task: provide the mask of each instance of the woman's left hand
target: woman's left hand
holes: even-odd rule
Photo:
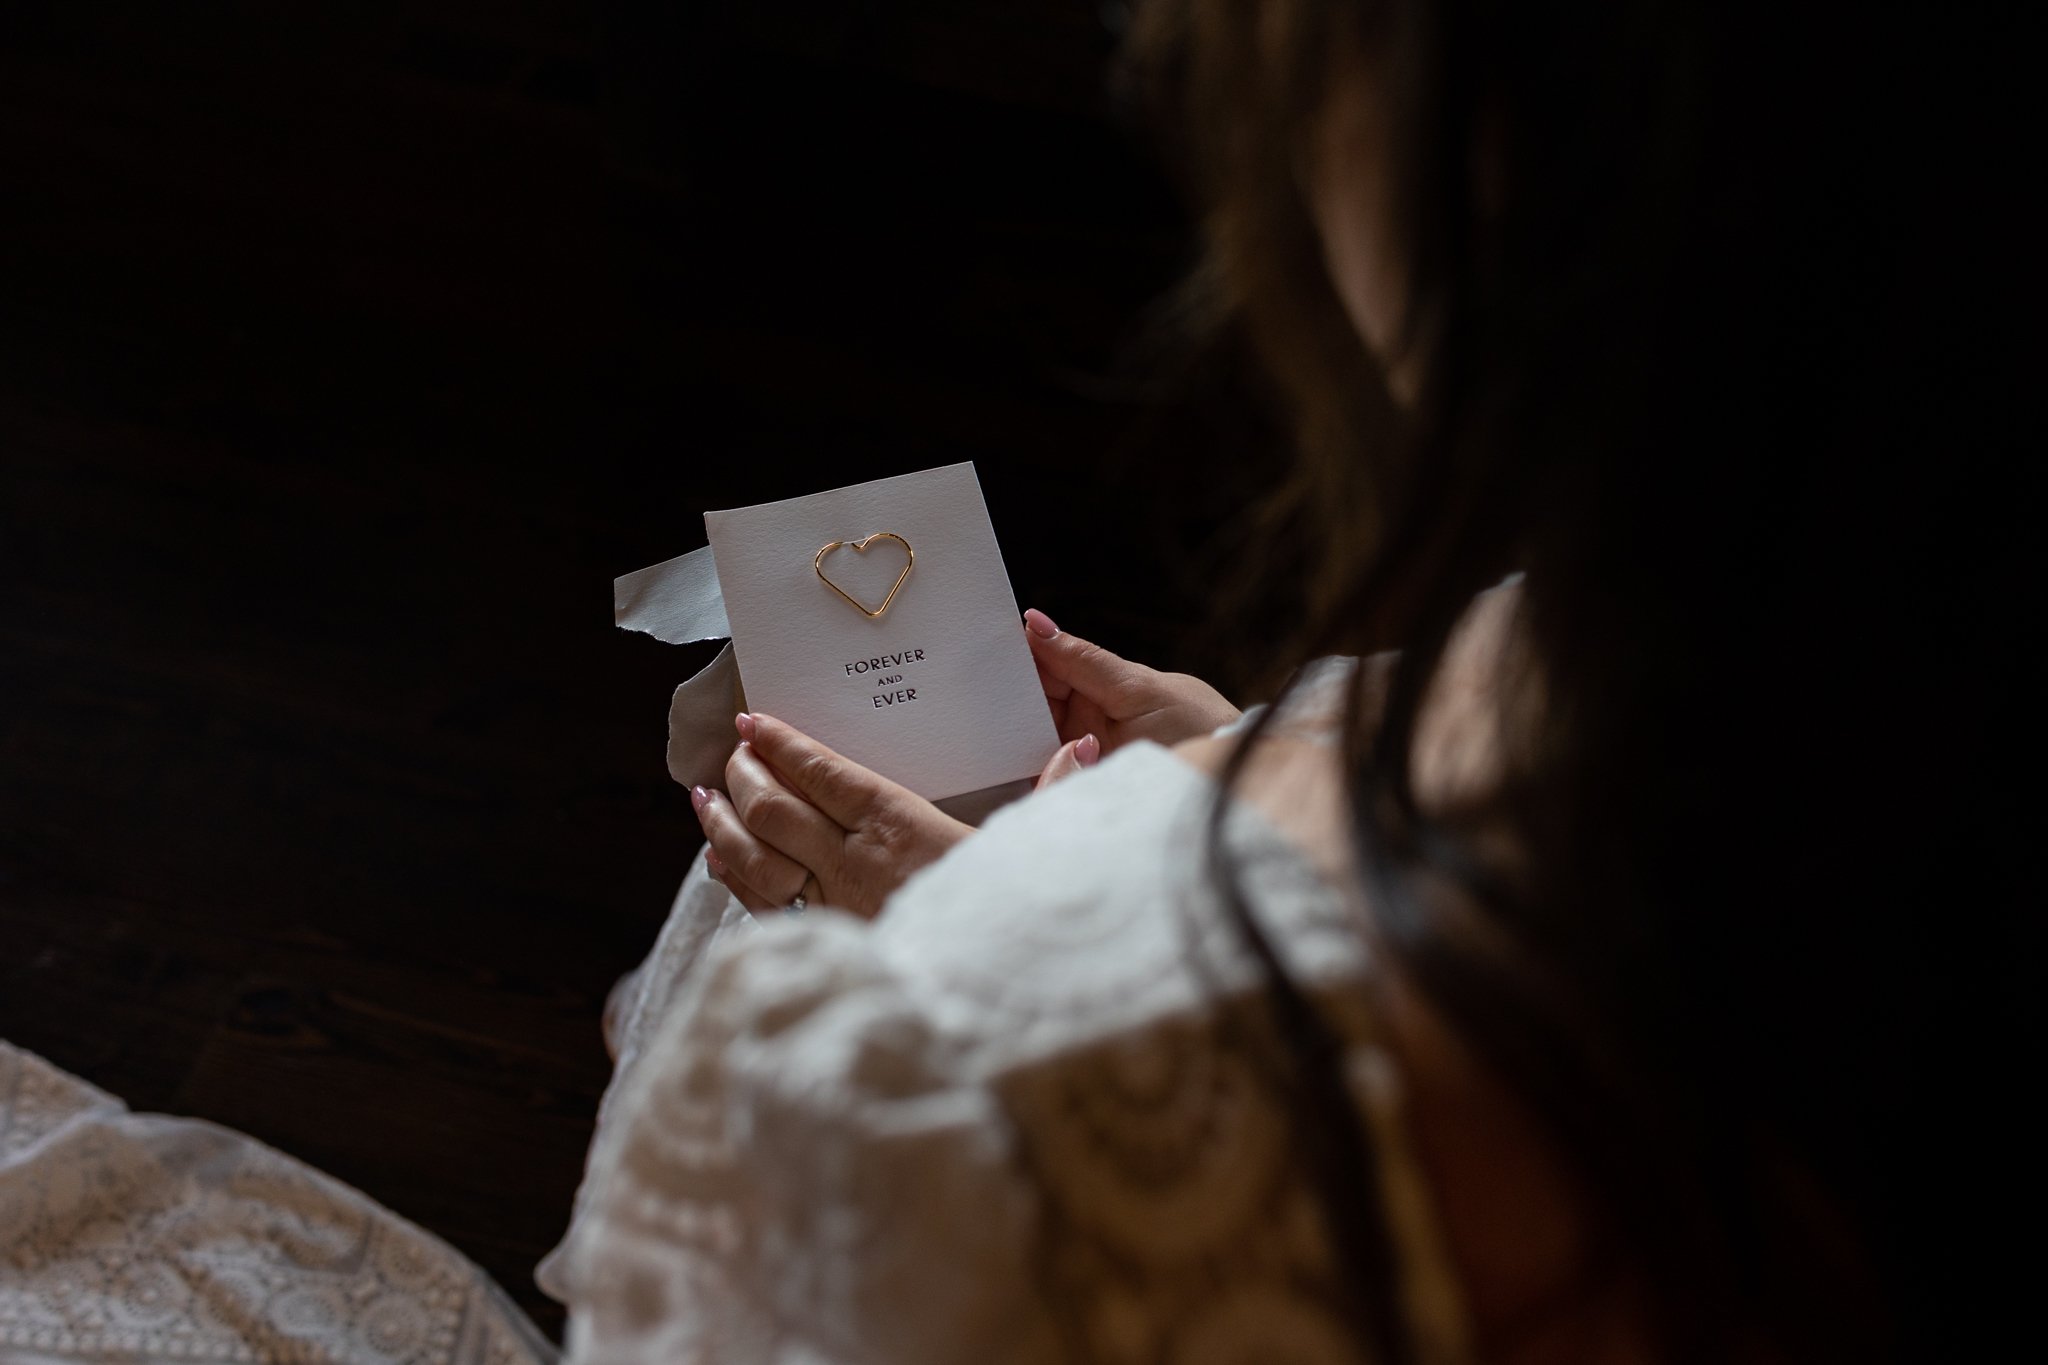
[[[744,905],[755,911],[787,908],[798,895],[870,918],[910,875],[938,858],[973,830],[916,794],[847,759],[791,727],[763,714],[741,714],[735,721],[742,739],[726,766],[727,795],[701,787],[692,790],[692,800],[710,844],[710,867]]]
[[[693,787],[692,800],[709,842],[708,866],[749,910],[787,909],[798,895],[873,919],[894,890],[973,831],[972,827],[941,812],[930,801],[840,755],[788,725],[762,714],[742,714],[735,719],[741,740],[726,767],[727,793]],[[1096,762],[1100,743],[1090,735],[1063,745],[1048,762],[1037,785],[1044,786]]]

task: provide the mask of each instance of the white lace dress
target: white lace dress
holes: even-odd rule
[[[699,871],[689,881],[623,1016],[622,1054],[570,1230],[540,1277],[570,1307],[569,1354],[578,1361],[804,1365],[1071,1361],[1308,1364],[1361,1358],[1334,1305],[1329,1255],[1312,1196],[1292,1175],[1286,1126],[1244,1025],[1257,981],[1204,867],[1204,829],[1213,783],[1157,745],[1135,744],[1069,781],[999,812],[972,838],[910,881],[871,925],[831,910],[754,922]],[[1398,1077],[1350,987],[1366,968],[1347,902],[1260,816],[1236,806],[1226,836],[1260,915],[1298,978],[1315,986],[1348,1035],[1355,1095],[1375,1127],[1407,1307],[1429,1361],[1466,1359],[1464,1316],[1423,1182],[1405,1145]]]
[[[533,1365],[555,1359],[555,1350],[480,1270],[444,1243],[339,1182],[242,1134],[197,1120],[131,1113],[118,1100],[22,1050],[0,1041],[0,1365],[187,1362],[349,1362],[353,1365]]]

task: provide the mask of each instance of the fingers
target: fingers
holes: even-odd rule
[[[727,872],[722,879],[740,895],[740,889],[733,878],[770,905],[785,905],[800,892],[809,874],[807,869],[759,838],[746,827],[730,801],[709,788],[692,788],[692,801],[713,853]],[[742,895],[743,905],[750,902]]]
[[[1041,612],[1034,608],[1025,610],[1024,617],[1027,639],[1032,646],[1035,666],[1045,694],[1057,713],[1073,692],[1073,684],[1062,676],[1050,670],[1041,655],[1041,641],[1054,639],[1061,635],[1056,625]]]
[[[1091,733],[1061,746],[1047,763],[1041,773],[1036,785],[1042,789],[1087,767],[1092,766],[1099,760],[1101,749],[1099,738]]]
[[[789,904],[768,896],[749,886],[721,863],[717,877],[746,909],[758,916],[787,911],[791,908]]]
[[[761,760],[791,789],[844,829],[855,829],[869,822],[877,808],[908,794],[905,789],[837,753],[786,724],[760,713],[742,714],[736,718],[736,727]]]
[[[1116,708],[1109,704],[1140,684],[1150,671],[1088,641],[1061,630],[1041,612],[1033,608],[1025,613],[1026,635],[1049,700],[1059,701],[1078,691],[1114,713]]]
[[[763,913],[777,908],[771,900],[750,886],[731,871],[715,853],[706,848],[706,865],[713,879],[724,885],[733,896],[747,909],[756,913]]]
[[[747,831],[803,868],[822,871],[835,870],[843,856],[846,831],[818,808],[790,789],[761,759],[750,742],[741,741],[726,766],[727,792]]]

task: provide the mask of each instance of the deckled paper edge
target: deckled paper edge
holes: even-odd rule
[[[713,661],[674,690],[669,713],[667,767],[674,780],[687,787],[701,785],[723,788],[726,764],[738,742],[732,719],[746,708],[733,646],[728,640]]]
[[[643,632],[669,643],[685,643],[728,638],[732,635],[711,550],[708,546],[614,579],[614,621],[621,628]]]

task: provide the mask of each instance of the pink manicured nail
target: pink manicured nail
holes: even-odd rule
[[[1031,632],[1043,639],[1054,639],[1059,633],[1059,628],[1050,618],[1036,608],[1025,610],[1024,623]]]
[[[727,869],[721,858],[714,852],[706,850],[706,866],[716,876],[722,878],[726,875]]]
[[[1086,735],[1076,743],[1075,758],[1079,765],[1085,767],[1094,765],[1100,758],[1100,740],[1092,733]]]
[[[735,718],[736,730],[743,740],[752,741],[755,737],[755,718],[750,714],[742,712],[737,714]]]
[[[709,793],[705,787],[698,785],[690,788],[690,797],[694,811],[701,813],[710,800]]]

